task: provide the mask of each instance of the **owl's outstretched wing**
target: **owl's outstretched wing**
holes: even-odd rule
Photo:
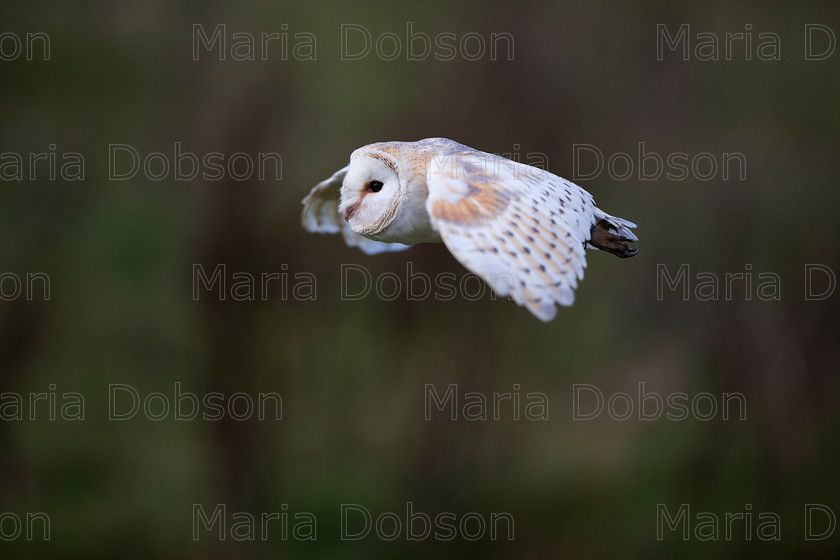
[[[544,321],[552,320],[556,313],[555,302],[567,306],[573,303],[575,289],[586,265],[584,242],[588,240],[596,211],[591,195],[576,185],[545,171],[481,152],[448,156],[441,161],[432,160],[427,171],[428,198],[426,208],[445,245],[464,266],[487,282],[498,295],[510,295],[517,304],[526,306],[535,316]]]
[[[368,239],[353,232],[349,225],[338,212],[341,186],[348,169],[346,166],[335,173],[329,178],[317,184],[302,201],[303,207],[301,218],[304,229],[311,232],[324,233],[341,233],[348,246],[357,247],[367,254],[374,254],[383,252],[404,250],[410,247],[408,245],[380,242]]]

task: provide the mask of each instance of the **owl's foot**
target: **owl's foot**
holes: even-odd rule
[[[606,220],[600,220],[592,229],[590,243],[597,248],[611,253],[621,258],[633,257],[638,251],[638,247],[630,247],[626,242],[632,242],[633,240],[614,234],[609,231],[610,225]]]

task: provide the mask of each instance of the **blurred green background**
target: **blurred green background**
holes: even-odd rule
[[[64,392],[84,396],[84,421],[50,420],[47,400],[37,403],[36,419],[0,420],[0,514],[47,513],[51,538],[0,540],[1,558],[463,558],[836,557],[840,532],[818,542],[804,540],[804,504],[822,504],[840,513],[838,297],[806,302],[805,264],[840,270],[837,223],[840,128],[840,51],[821,61],[805,61],[805,25],[818,23],[840,32],[838,3],[616,2],[238,2],[93,1],[82,3],[37,0],[0,6],[0,33],[47,33],[51,58],[0,60],[0,154],[23,155],[25,178],[0,184],[0,274],[47,273],[51,292],[0,300],[0,390],[6,400],[52,392],[60,412]],[[604,210],[639,223],[640,254],[629,261],[593,252],[575,304],[545,325],[508,300],[408,301],[405,271],[467,274],[441,244],[368,257],[334,237],[309,234],[300,228],[300,202],[310,187],[347,163],[351,150],[375,141],[445,136],[490,153],[541,154],[551,172],[575,180],[575,144],[631,154],[637,169],[629,180],[602,175],[580,182]],[[273,392],[282,395],[282,421],[152,421],[141,414],[124,422],[109,421],[109,384],[174,395],[175,383],[195,395]],[[279,153],[283,180],[147,180],[108,181],[110,143],[173,156],[175,142],[191,153]],[[515,520],[515,539],[406,540],[340,540],[341,503],[404,516],[407,501],[427,515],[508,512]],[[637,395],[639,384],[659,394],[742,393],[747,420],[612,420],[573,421],[573,385]],[[515,420],[504,406],[499,421],[453,421],[441,411],[424,420],[425,385],[442,392],[453,382],[462,394],[520,391],[547,395],[548,421]],[[310,512],[317,518],[317,541],[302,542],[271,528],[266,541],[219,540],[211,530],[192,540],[193,504],[226,505],[229,533],[232,513],[278,512]],[[293,288],[297,272],[316,277],[316,301],[298,301],[271,287],[268,299],[244,302],[193,293],[193,265],[235,273],[284,273]],[[638,144],[657,154],[743,153],[747,177],[638,180]],[[428,36],[507,33],[513,38],[513,56],[407,60],[406,23]],[[403,298],[342,301],[341,264],[363,264],[375,276],[392,271],[403,279]],[[342,23],[401,37],[403,54],[391,62],[371,54],[357,61],[342,60]],[[46,152],[83,154],[84,181],[51,180],[43,160],[30,177],[28,154]],[[287,54],[273,41],[266,61],[235,61],[230,53],[234,33],[284,33]],[[700,301],[693,290],[702,274],[747,273],[754,285],[747,298],[742,280],[729,300]],[[657,504],[691,506],[691,537],[670,531],[657,541]],[[193,26],[226,25],[227,60],[205,51],[193,61]],[[690,25],[691,57],[668,51],[657,61],[657,25]],[[690,298],[669,290],[657,300],[657,265],[673,273],[689,264]],[[753,511],[751,538],[725,538],[724,515]],[[720,516],[720,538],[704,543],[693,532],[701,511]],[[699,61],[693,50],[700,32],[718,36],[720,61]],[[780,517],[779,541],[764,542],[754,533],[762,511]],[[779,277],[779,299],[763,302],[756,294],[760,272]],[[314,35],[316,60],[295,61],[296,32]],[[780,60],[758,60],[762,32],[778,35]],[[750,60],[740,40],[725,61],[725,34],[751,31]],[[6,36],[3,57],[13,58],[14,38]],[[9,515],[0,526],[6,537],[15,531]]]

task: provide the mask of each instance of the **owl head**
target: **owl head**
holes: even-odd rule
[[[397,219],[407,195],[408,187],[406,178],[396,157],[372,144],[352,152],[348,170],[342,185],[339,211],[354,232],[372,238],[383,238],[382,234]]]

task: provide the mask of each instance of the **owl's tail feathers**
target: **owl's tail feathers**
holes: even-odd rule
[[[592,247],[609,252],[621,258],[631,257],[637,254],[638,246],[631,246],[627,243],[637,242],[638,238],[629,228],[635,228],[636,224],[626,220],[608,215],[598,210],[595,215],[596,222],[592,227],[589,243]]]

